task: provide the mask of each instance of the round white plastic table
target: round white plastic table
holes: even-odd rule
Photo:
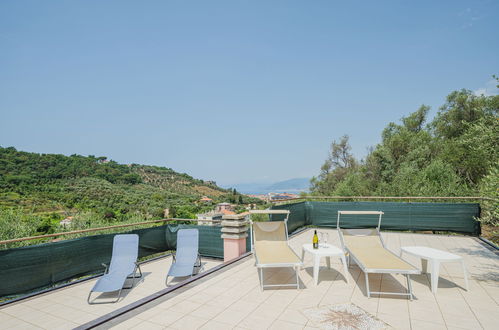
[[[312,244],[304,244],[302,248],[302,261],[304,258],[305,252],[311,253],[314,257],[313,276],[315,285],[319,284],[318,283],[318,276],[320,265],[320,261],[321,257],[326,257],[326,261],[328,268],[331,268],[331,257],[339,257],[343,263],[344,271],[344,276],[348,284],[349,281],[347,275],[348,273],[347,266],[345,257],[345,253],[339,248],[335,246],[328,244],[319,244],[319,249],[314,249]]]
[[[467,271],[462,257],[448,252],[428,247],[420,246],[407,246],[405,247],[401,247],[401,253],[399,254],[405,253],[421,258],[422,266],[422,272],[425,273],[427,272],[427,267],[428,261],[430,261],[431,269],[431,287],[432,293],[436,294],[438,286],[439,273],[440,263],[447,262],[460,262],[464,273],[464,278],[465,282],[466,290],[468,290],[468,284]]]

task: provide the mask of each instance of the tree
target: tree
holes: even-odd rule
[[[348,135],[344,135],[337,143],[335,140],[331,143],[329,155],[322,167],[319,176],[316,178],[312,178],[311,183],[311,188],[312,192],[323,194],[331,193],[339,182],[344,179],[348,172],[355,168],[357,166],[357,162],[350,152],[351,148],[349,144],[349,139]]]
[[[462,89],[462,90],[453,92],[447,96],[447,101],[440,109],[432,125],[436,136],[442,138],[449,139],[458,137],[466,131],[467,124],[474,123],[481,119],[482,117],[490,115],[493,116],[498,114],[497,102],[493,97],[489,97],[482,95],[477,97],[471,90]]]
[[[484,223],[493,225],[494,226],[499,226],[499,186],[498,188],[499,180],[499,165],[496,164],[496,166],[492,167],[489,172],[487,176],[482,179],[479,187],[481,196],[486,197],[491,199],[483,201],[482,205],[481,216],[480,220]]]
[[[339,142],[333,141],[329,155],[321,168],[318,176],[312,179],[312,192],[316,194],[329,195],[377,195],[450,196],[479,194],[479,187],[483,178],[490,180],[489,174],[499,161],[499,96],[478,96],[468,90],[461,90],[450,93],[434,119],[426,125],[429,107],[424,104],[416,111],[401,119],[400,123],[390,122],[381,133],[382,142],[372,148],[364,161],[358,162],[351,156],[347,136],[343,137]],[[499,78],[495,77],[499,84]]]

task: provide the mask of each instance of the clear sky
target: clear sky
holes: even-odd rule
[[[326,156],[331,141],[350,134],[354,155],[365,157],[367,148],[379,142],[382,129],[391,121],[397,121],[423,104],[432,106],[432,117],[450,91],[462,88],[487,92],[493,74],[499,74],[499,1],[122,1],[43,1],[5,0],[0,2],[0,146],[35,152],[106,156],[121,163],[138,163],[164,166],[221,184],[272,181],[316,175]]]

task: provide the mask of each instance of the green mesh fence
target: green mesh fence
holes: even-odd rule
[[[102,263],[109,263],[111,257],[114,234],[106,234],[12,249],[0,251],[0,263],[2,267],[0,274],[0,297],[19,294],[51,286],[62,282],[103,271]],[[310,225],[326,227],[336,227],[337,210],[377,210],[385,212],[382,223],[382,230],[425,230],[458,232],[476,235],[480,234],[480,225],[474,218],[480,215],[479,204],[413,203],[378,202],[302,202],[277,206],[273,209],[288,209],[292,212],[289,217],[288,228],[290,233],[304,226]],[[199,248],[202,256],[223,258],[223,241],[221,237],[221,226],[165,225],[155,227],[130,231],[139,235],[139,257],[176,249],[176,233],[181,228],[198,228],[200,235]],[[345,216],[341,216],[341,226],[348,228],[371,227],[377,225],[377,217],[369,216]],[[280,220],[282,216],[274,215],[271,220]],[[247,242],[247,251],[251,250],[249,236]]]
[[[338,210],[360,211],[367,210],[384,212],[380,229],[404,231],[408,230],[423,231],[444,231],[464,233],[475,235],[480,235],[480,223],[474,219],[480,216],[480,209],[479,204],[473,203],[409,203],[387,202],[316,202],[309,201],[299,203],[275,206],[274,209],[289,209],[291,212],[288,223],[288,229],[290,233],[304,225],[311,225],[325,227],[336,227]],[[371,215],[341,215],[341,226],[345,228],[361,228],[377,226],[378,217]],[[282,216],[274,216],[271,220],[280,220]]]
[[[104,269],[101,263],[110,263],[114,234],[105,234],[31,246],[4,250],[0,251],[0,263],[2,267],[0,274],[0,297],[25,293],[34,290],[51,286],[61,282],[92,274],[101,273]],[[176,250],[176,232],[182,228],[197,228],[199,232],[199,251],[202,256],[223,258],[223,241],[221,237],[221,226],[167,225],[130,231],[139,235],[139,258],[170,250]],[[168,270],[165,268],[165,277]]]

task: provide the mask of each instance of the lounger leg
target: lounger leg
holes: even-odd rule
[[[261,289],[262,291],[264,290],[263,279],[264,281],[263,276],[263,268],[260,267],[259,270],[260,268],[260,281]]]
[[[300,287],[299,278],[298,272],[299,268],[297,267],[295,267],[296,276],[297,288],[299,291]]]
[[[467,292],[469,290],[468,275],[466,267],[463,259],[460,260],[462,266],[463,272],[465,283],[466,288]]]
[[[412,285],[411,283],[410,276],[409,274],[406,275],[407,281],[408,291],[411,302],[413,300]]]
[[[112,303],[114,303],[118,302],[120,298],[122,290],[123,289],[120,289],[118,295],[117,299]]]
[[[137,264],[134,269],[133,277],[132,281],[132,285],[131,287],[132,289],[135,285],[135,283],[137,268]]]
[[[344,273],[344,276],[347,283],[347,284],[349,283],[348,272],[348,268],[345,256],[343,255],[342,254],[341,259],[343,265],[344,271],[343,269]]]
[[[139,277],[142,278],[143,275],[141,271],[140,265],[136,265],[138,266],[138,268],[140,275]]]
[[[197,268],[197,270],[195,274],[200,274],[198,273],[202,272],[202,266],[201,257],[199,253],[198,254],[197,259],[193,269],[193,273],[194,272],[194,268],[198,267]]]
[[[129,287],[123,287],[126,289],[130,289],[134,287],[135,285],[135,280],[136,278],[140,278],[142,277],[142,273],[140,267],[141,266],[137,264],[134,269],[134,271],[132,275],[132,285]],[[139,270],[139,272],[140,276],[136,277],[137,270]],[[129,278],[129,277],[130,276],[126,277]]]
[[[365,272],[365,276],[366,290],[368,298],[370,298],[370,294],[369,283],[368,274],[369,273]]]
[[[92,291],[90,291],[87,299],[88,304],[92,304],[90,301],[90,296],[91,298]]]

